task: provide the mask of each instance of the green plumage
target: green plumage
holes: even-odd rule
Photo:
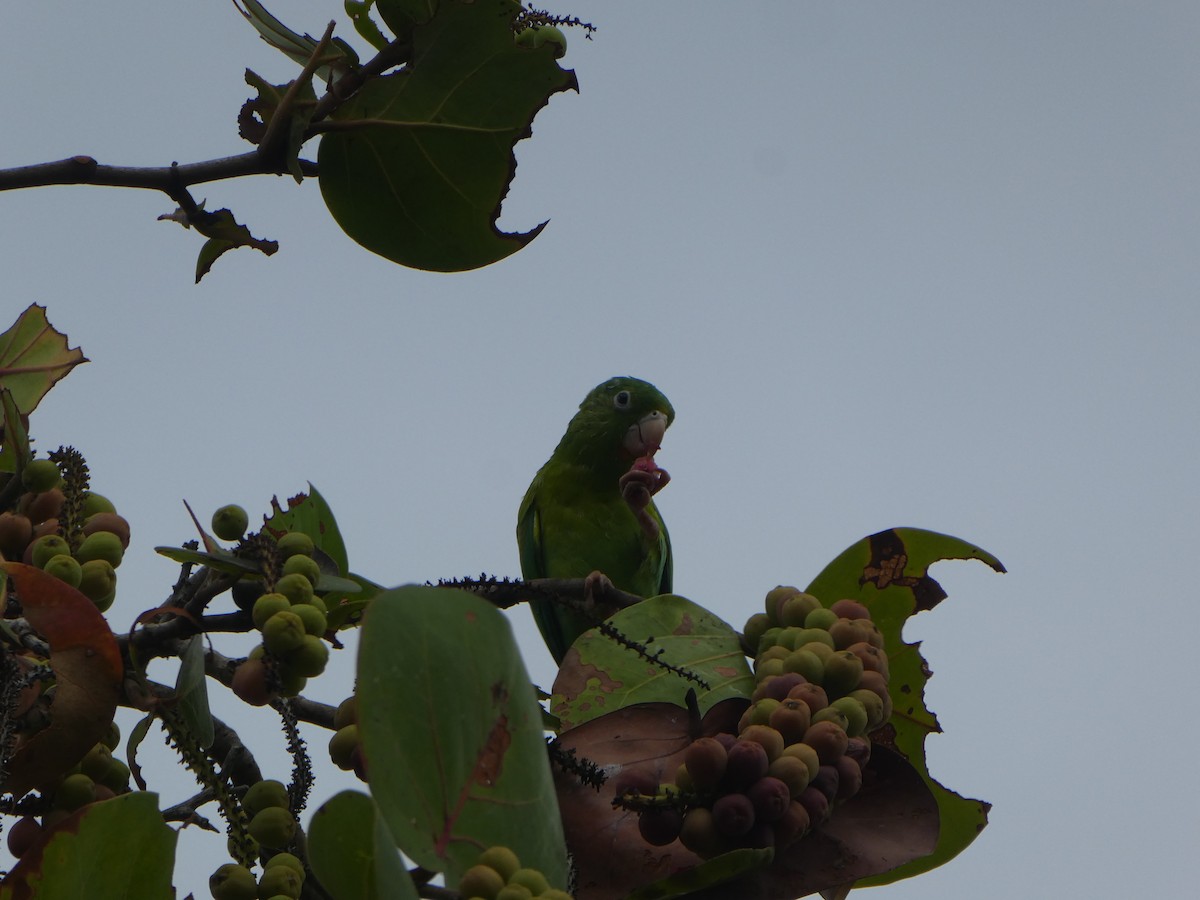
[[[667,530],[652,500],[644,511],[657,525],[657,535],[651,535],[622,493],[620,482],[638,459],[648,460],[658,448],[656,440],[675,417],[670,403],[652,384],[624,376],[608,380],[588,393],[554,452],[534,478],[521,504],[517,532],[523,578],[582,578],[598,570],[607,576],[618,589],[648,597],[671,591],[672,576],[671,548]],[[541,600],[531,603],[535,619],[555,660],[560,662],[574,640],[594,624],[590,619],[551,601]],[[649,446],[640,446],[639,436],[648,436]]]

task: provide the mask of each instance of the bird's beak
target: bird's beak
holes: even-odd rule
[[[660,447],[668,425],[668,418],[662,411],[654,410],[629,427],[624,440],[624,447],[633,457],[653,456]]]

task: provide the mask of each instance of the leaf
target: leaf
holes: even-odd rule
[[[201,747],[206,749],[212,745],[215,737],[214,725],[208,701],[205,667],[205,650],[203,636],[198,634],[192,637],[180,657],[181,663],[176,682],[177,709],[190,733],[197,741]]]
[[[501,844],[511,847],[525,865],[541,870],[553,886],[565,887],[567,868],[561,825],[540,722],[540,709],[505,616],[485,601],[463,592],[441,588],[409,586],[383,592],[374,599],[364,622],[359,649],[357,689],[360,733],[372,794],[397,843],[406,855],[426,869],[445,872],[448,883],[454,884],[485,847]]]
[[[88,361],[79,348],[69,349],[66,335],[54,329],[48,322],[45,307],[31,303],[8,330],[0,335],[0,386],[9,392],[20,414],[29,415],[48,391],[77,365]]]
[[[262,145],[282,108],[285,117],[278,126],[286,131],[281,144],[282,158],[298,184],[304,179],[299,160],[299,153],[306,139],[306,133],[316,106],[316,95],[309,78],[299,85],[294,82],[281,85],[272,85],[247,68],[244,80],[258,91],[258,96],[247,100],[241,108],[238,118],[240,136],[251,143]],[[285,101],[289,91],[293,92],[291,98]],[[276,140],[272,137],[271,145],[276,147]]]
[[[357,32],[377,50],[383,50],[389,43],[388,39],[370,16],[370,10],[374,0],[367,0],[363,3],[356,0],[345,0],[344,7]]]
[[[299,531],[312,538],[315,547],[324,552],[336,565],[339,573],[344,574],[348,572],[348,560],[344,542],[331,509],[317,489],[309,482],[307,494],[301,493],[287,499],[287,510],[281,507],[277,497],[272,497],[271,504],[273,512],[270,517],[264,518],[264,530],[277,539],[285,533],[291,531]]]
[[[181,564],[190,563],[204,565],[216,571],[238,575],[259,573],[259,566],[255,562],[235,556],[226,550],[212,553],[191,549],[159,546],[154,548],[156,553]]]
[[[515,172],[514,144],[529,135],[532,119],[554,93],[577,87],[573,73],[558,67],[553,47],[526,48],[515,45],[511,24],[520,7],[514,0],[445,0],[430,23],[413,28],[413,59],[404,70],[372,79],[335,113],[318,148],[320,186],[326,205],[344,232],[369,250],[405,266],[434,271],[461,271],[485,266],[518,251],[535,237],[546,223],[524,233],[504,233],[496,227],[502,201]]]
[[[58,579],[30,565],[5,561],[0,566],[13,580],[27,622],[50,643],[50,664],[55,674],[57,687],[50,709],[50,725],[19,741],[8,767],[8,777],[2,787],[19,798],[33,788],[48,784],[76,764],[107,732],[114,715],[123,674],[123,666],[117,642],[103,615],[87,597]]]
[[[135,897],[141,900],[173,900],[175,893],[171,883],[175,856],[176,832],[163,822],[154,793],[134,792],[82,807],[47,834],[45,840],[27,851],[0,885],[0,900],[75,900],[86,897]]]
[[[381,17],[396,36],[406,36],[415,25],[423,24],[431,20],[437,11],[440,0],[376,0],[376,5]]]
[[[255,0],[234,0],[235,5],[246,20],[257,30],[264,41],[282,52],[302,67],[307,63],[317,48],[319,41],[308,34],[301,35],[284,25]],[[317,76],[323,80],[328,81],[358,65],[358,57],[351,47],[343,41],[337,40],[328,52],[331,57],[328,63],[316,70]]]
[[[151,714],[141,718],[131,731],[127,739],[126,746],[127,763],[134,779],[140,790],[145,791],[147,787],[147,782],[143,776],[141,767],[137,760],[137,753],[140,746],[148,734],[150,726],[156,717]]]
[[[343,791],[322,805],[313,815],[309,827],[307,853],[314,874],[333,900],[417,900],[417,891],[396,848],[395,841],[371,797],[356,791]]]
[[[876,732],[872,737],[877,745],[891,746],[916,769],[936,799],[941,826],[936,848],[922,858],[897,867],[883,875],[863,880],[862,885],[884,884],[927,871],[948,861],[968,846],[986,824],[989,804],[950,792],[930,776],[925,762],[924,741],[929,732],[941,731],[935,716],[924,706],[924,687],[930,673],[917,644],[904,643],[901,632],[905,621],[916,612],[934,608],[947,594],[928,573],[929,566],[941,559],[977,559],[999,572],[1006,570],[996,557],[958,538],[914,528],[898,528],[876,533],[845,550],[816,577],[807,590],[827,604],[846,596],[864,602],[884,636],[890,664],[890,689],[895,711],[887,727],[895,734]]]
[[[593,629],[581,636],[567,653],[554,684],[551,711],[560,718],[563,729],[571,728],[611,711],[634,704],[660,701],[682,706],[688,690],[696,690],[701,715],[722,699],[751,696],[755,683],[735,630],[709,611],[678,595],[661,595],[620,611],[608,619],[612,626],[634,642],[644,642],[648,653],[661,654],[660,659],[699,677],[708,687],[653,663]]]
[[[711,886],[721,885],[746,872],[755,870],[770,862],[774,854],[771,849],[757,850],[743,847],[704,861],[694,867],[680,871],[636,890],[630,894],[628,900],[663,900],[683,896],[695,896],[695,892]],[[724,890],[721,896],[730,896]]]
[[[22,416],[10,391],[5,388],[0,388],[0,408],[2,412],[0,419],[0,472],[14,473],[20,471],[32,457],[27,430],[27,417]]]

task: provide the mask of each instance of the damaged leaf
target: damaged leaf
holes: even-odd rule
[[[31,303],[8,330],[0,335],[0,386],[10,395],[17,414],[28,416],[50,389],[78,364],[88,362],[79,348],[69,349],[67,336],[53,328],[47,320],[45,307]],[[8,409],[6,404],[6,434],[8,430]]]
[[[360,734],[373,797],[401,850],[421,867],[444,872],[452,885],[485,847],[501,844],[512,848],[524,864],[541,870],[553,886],[565,887],[567,868],[560,820],[541,727],[540,709],[505,616],[488,603],[464,592],[441,588],[409,586],[383,592],[374,599],[363,624],[358,663],[357,690]]]
[[[229,250],[244,246],[258,250],[266,255],[272,255],[279,249],[276,241],[254,238],[247,227],[237,223],[229,209],[221,209],[214,212],[204,211],[202,202],[190,211],[179,208],[173,213],[160,215],[157,219],[177,222],[187,228],[194,228],[208,239],[202,247],[198,257],[195,280],[199,282],[219,257]]]
[[[289,171],[298,183],[304,178],[298,157],[317,102],[318,101],[310,80],[299,86],[294,82],[281,85],[271,85],[248,68],[245,73],[245,81],[258,91],[257,97],[246,100],[238,114],[239,136],[251,143],[261,145],[271,127],[284,128],[284,134],[281,142],[283,157]],[[276,126],[274,120],[282,105],[286,121]],[[290,90],[293,94],[284,104]],[[281,146],[273,140],[272,147]]]

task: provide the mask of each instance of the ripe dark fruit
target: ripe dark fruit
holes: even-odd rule
[[[35,817],[27,816],[20,819],[8,828],[7,843],[10,853],[15,857],[20,857],[32,847],[40,838],[42,834],[42,829]]]
[[[786,812],[775,824],[776,847],[781,848],[786,847],[804,835],[810,828],[810,819],[808,811],[801,803],[793,801]]]
[[[754,784],[745,793],[753,805],[757,822],[774,822],[785,813],[791,801],[791,793],[789,787],[781,780],[768,775]]]
[[[290,844],[295,834],[297,824],[289,809],[272,806],[258,811],[250,821],[248,828],[250,833],[262,846],[270,848],[284,848]]]
[[[236,581],[231,590],[231,595],[238,608],[246,612],[251,612],[257,599],[265,593],[265,588],[262,581],[256,578],[244,578]]]
[[[787,699],[776,709],[771,713],[768,724],[781,735],[785,746],[801,741],[811,722],[811,712],[807,704],[801,700]]]
[[[61,490],[56,488],[36,495],[25,510],[26,514],[34,524],[59,517],[65,501],[65,496]]]
[[[761,744],[753,741],[738,741],[728,750],[726,770],[723,782],[731,790],[743,790],[766,774],[769,764],[767,752]]]
[[[713,821],[717,832],[727,837],[736,838],[746,834],[754,824],[755,814],[753,804],[744,793],[725,794],[715,801],[712,808]]]
[[[230,504],[218,508],[213,514],[211,521],[212,530],[215,536],[226,541],[235,541],[240,539],[244,534],[249,524],[249,517],[247,511],[241,506],[234,504]]]
[[[268,675],[266,666],[262,659],[248,659],[237,667],[232,678],[231,687],[236,696],[248,704],[255,706],[265,706],[270,700],[272,695],[268,685]]]
[[[236,864],[228,863],[219,867],[209,878],[209,888],[214,900],[255,900],[258,896],[258,887],[252,873],[246,867]]]
[[[862,785],[862,770],[858,763],[847,755],[839,759],[836,765],[839,778],[838,785],[837,799],[843,800],[848,799],[858,793]]]
[[[96,559],[103,559],[107,561],[115,568],[119,566],[122,560],[124,549],[119,536],[111,532],[103,531],[98,531],[86,536],[75,553],[75,557],[81,562],[86,562]]]
[[[252,817],[262,810],[269,808],[279,808],[287,810],[289,806],[289,799],[286,787],[277,780],[270,779],[258,782],[250,786],[243,798],[242,802],[248,816]]]
[[[818,758],[823,765],[833,763],[845,753],[847,747],[848,737],[844,729],[836,723],[828,721],[817,721],[809,728],[802,742],[812,747],[816,751]]]
[[[673,842],[679,837],[682,826],[683,816],[677,809],[658,809],[645,811],[638,818],[639,831],[643,839],[648,843],[654,846],[664,846]]]
[[[807,812],[810,818],[811,823],[815,825],[824,822],[828,817],[830,809],[830,803],[826,795],[811,785],[802,792],[798,800]]]
[[[831,804],[837,795],[839,786],[839,773],[836,765],[822,765],[818,771],[817,775],[810,783],[810,788],[814,788],[822,793]]]
[[[710,791],[715,789],[725,772],[728,754],[724,746],[718,741],[712,738],[700,738],[692,743],[685,752],[684,763],[696,789],[702,791]]]
[[[811,713],[816,713],[828,706],[829,701],[825,690],[819,684],[807,683],[798,686],[789,691],[788,699],[800,700],[808,706]]]
[[[751,654],[757,649],[760,639],[772,623],[769,616],[764,613],[755,613],[748,618],[743,628],[743,640],[744,646],[749,648]]]
[[[16,561],[21,559],[26,548],[33,539],[33,524],[27,516],[8,512],[0,513],[0,552],[7,560]]]
[[[810,594],[798,593],[786,599],[780,606],[778,620],[784,627],[794,626],[802,627],[809,614],[820,607],[819,601]]]
[[[859,641],[845,648],[856,655],[861,660],[864,670],[879,672],[886,680],[889,674],[889,667],[887,655],[883,650],[865,641]]]
[[[755,701],[766,698],[782,701],[786,698],[790,690],[800,684],[804,683],[806,679],[802,676],[795,673],[785,673],[785,674],[765,679],[757,685],[751,699]]]
[[[871,743],[869,739],[864,736],[859,737],[851,738],[850,737],[845,755],[859,764],[860,768],[865,767],[869,761],[871,752]]]
[[[839,618],[858,619],[870,619],[870,613],[866,606],[857,600],[848,598],[841,599],[832,604],[830,608]]]
[[[115,513],[97,513],[86,520],[83,529],[84,536],[99,532],[109,532],[117,535],[124,550],[128,548],[130,537],[130,530],[128,522],[121,516]]]
[[[22,486],[28,491],[39,494],[48,491],[57,487],[61,478],[58,466],[52,461],[48,459],[36,459],[30,461],[23,469],[21,475]]]
[[[844,649],[856,643],[867,642],[872,630],[870,621],[863,619],[853,619],[841,618],[828,629],[837,649]]]

